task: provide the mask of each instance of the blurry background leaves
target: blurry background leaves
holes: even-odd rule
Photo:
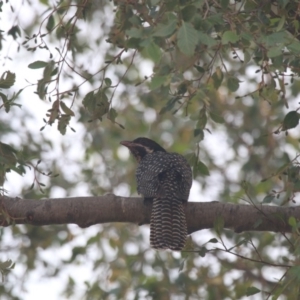
[[[135,163],[119,145],[120,140],[148,136],[172,151],[186,154],[194,169],[195,189],[193,200],[241,203],[267,203],[273,205],[298,205],[299,159],[299,111],[300,36],[299,31],[300,13],[298,1],[176,1],[61,1],[55,2],[44,0],[29,2],[0,2],[1,12],[0,44],[2,69],[0,80],[0,174],[1,192],[31,198],[95,195],[111,192],[126,196],[136,192]],[[23,299],[27,283],[16,279],[36,273],[45,278],[61,278],[59,290],[70,299],[107,299],[237,299],[252,295],[261,299],[274,296],[289,299],[298,293],[299,279],[297,266],[299,262],[298,225],[296,220],[294,234],[288,236],[265,233],[238,234],[218,228],[218,243],[203,245],[217,234],[206,230],[193,234],[192,252],[181,253],[157,252],[149,249],[148,228],[124,224],[104,224],[81,230],[73,226],[47,226],[43,227],[17,226],[3,229],[0,237],[3,262],[11,260],[16,264],[12,271],[11,264],[5,268],[5,283],[0,290],[3,299]],[[233,248],[237,254],[259,261],[270,262],[270,266],[212,249]],[[90,271],[84,279],[68,269],[70,265],[79,270],[83,267]],[[290,270],[275,265],[294,265]]]

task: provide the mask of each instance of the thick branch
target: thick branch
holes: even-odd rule
[[[1,209],[0,222],[1,226],[7,226],[15,224],[30,224],[38,226],[54,224],[68,224],[73,223],[77,224],[81,227],[87,227],[97,223],[120,222],[126,222],[138,224],[138,225],[149,224],[151,209],[151,205],[144,205],[142,198],[134,197],[127,198],[108,194],[108,195],[96,197],[81,197],[37,200],[33,200],[5,197],[0,197],[0,205]],[[251,231],[291,232],[292,228],[288,224],[288,218],[292,216],[300,220],[300,207],[282,207],[262,205],[253,206],[251,205],[239,205],[227,203],[213,202],[191,202],[187,204],[186,210],[188,229],[189,233],[208,228],[213,228],[215,220],[221,217],[224,221],[224,228],[229,228],[236,232]]]

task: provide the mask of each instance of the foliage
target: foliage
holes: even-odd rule
[[[44,196],[66,196],[86,193],[94,195],[110,192],[135,193],[134,176],[134,163],[124,159],[118,144],[120,140],[146,135],[177,152],[185,153],[193,168],[195,179],[202,184],[200,200],[218,200],[238,203],[246,201],[253,205],[264,203],[280,206],[299,202],[297,195],[299,188],[299,106],[300,40],[299,27],[300,21],[298,1],[227,1],[181,0],[118,1],[112,2],[81,0],[51,2],[47,0],[12,4],[0,0],[0,18],[10,15],[0,31],[0,47],[3,66],[0,76],[0,183],[3,194],[13,172],[25,177],[20,193],[25,197],[38,199]],[[194,241],[186,251],[180,254],[150,251],[143,230],[118,224],[98,226],[99,232],[92,234],[83,245],[76,245],[76,238],[85,232],[75,233],[74,228],[42,228],[20,227],[6,228],[18,241],[25,235],[31,239],[13,250],[23,256],[15,261],[16,265],[23,263],[29,274],[41,263],[46,267],[45,276],[57,276],[64,273],[66,265],[87,264],[92,261],[93,275],[84,282],[86,299],[132,299],[162,299],[170,297],[197,299],[234,299],[254,295],[264,299],[291,298],[298,293],[299,279],[299,221],[290,219],[294,233],[288,236],[265,233],[239,234],[223,231],[221,219],[212,233],[199,232],[193,236]],[[66,246],[73,248],[69,258],[58,262],[42,258],[37,249],[57,249]],[[63,293],[68,297],[76,297],[78,279],[70,274]],[[9,299],[16,293],[8,279],[13,277],[10,265],[7,284],[0,290]],[[29,8],[32,17],[25,22],[21,12]]]

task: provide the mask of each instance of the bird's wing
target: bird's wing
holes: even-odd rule
[[[186,201],[188,198],[192,180],[192,176],[191,169],[184,157],[182,155],[174,153],[156,152],[145,156],[137,170],[137,176],[138,192],[146,197],[164,197],[166,193],[172,193],[175,197]]]

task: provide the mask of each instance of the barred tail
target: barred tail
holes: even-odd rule
[[[153,200],[153,205],[151,214],[150,227],[150,244],[152,248],[159,249],[169,249],[177,251],[180,251],[185,245],[187,235],[187,231],[186,218],[182,201],[178,199],[171,199],[173,200],[157,198]]]

